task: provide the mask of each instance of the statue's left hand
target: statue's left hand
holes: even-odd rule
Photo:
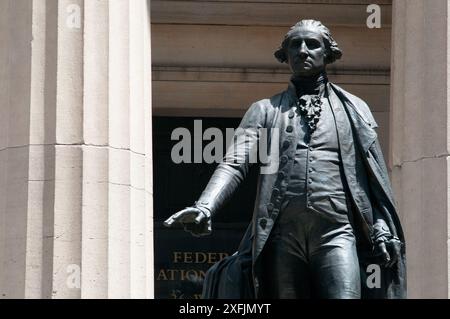
[[[388,268],[392,267],[394,265],[398,262],[401,257],[401,249],[402,245],[401,241],[395,238],[394,238],[378,243],[378,250],[381,254],[382,260],[383,258],[383,263],[382,265]]]

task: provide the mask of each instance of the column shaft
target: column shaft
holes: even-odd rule
[[[448,31],[448,1],[444,0],[435,1],[431,4],[418,0],[393,0],[393,11],[391,118],[391,130],[392,134],[391,153],[392,174],[396,196],[406,234],[408,271],[408,295],[412,298],[448,298],[448,251],[449,177],[448,173],[449,145],[448,92],[449,80]]]
[[[6,0],[0,2],[0,39],[5,50],[0,50],[0,134],[0,266],[0,298],[147,298],[153,296],[153,247],[151,133],[151,71],[149,5],[147,0],[32,0]]]

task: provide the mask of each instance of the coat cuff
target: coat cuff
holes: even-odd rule
[[[373,238],[372,238],[374,243],[378,243],[387,241],[393,238],[394,237],[391,233],[388,226],[384,220],[380,219],[378,219],[373,226]]]
[[[211,218],[211,209],[206,206],[201,204],[201,202],[195,201],[193,207],[194,207],[200,210],[207,218]]]

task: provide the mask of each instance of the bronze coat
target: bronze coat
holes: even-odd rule
[[[292,82],[287,90],[270,98],[259,101],[251,105],[243,118],[239,127],[246,130],[236,130],[234,146],[227,151],[223,161],[217,168],[197,203],[208,208],[214,216],[231,197],[248,172],[251,165],[251,154],[262,137],[258,129],[266,128],[269,133],[268,154],[277,154],[270,164],[278,168],[270,173],[260,174],[252,221],[237,254],[215,266],[208,272],[204,289],[204,298],[226,298],[245,297],[250,298],[258,295],[259,280],[258,259],[270,234],[278,215],[294,161],[297,132],[301,128],[295,111],[297,98]],[[396,209],[388,174],[375,130],[377,126],[368,106],[363,100],[347,92],[335,84],[329,83],[328,87],[330,103],[335,113],[337,109],[343,110],[350,121],[352,132],[343,132],[337,115],[338,136],[345,177],[353,204],[351,218],[358,244],[358,254],[361,266],[362,288],[363,298],[406,298],[406,266],[404,245],[402,251],[402,259],[391,269],[381,268],[381,287],[369,289],[366,284],[367,266],[378,262],[374,252],[373,239],[376,235],[373,225],[375,216],[384,219],[391,233],[399,238],[404,244],[405,240]],[[254,295],[241,296],[231,293],[230,285],[242,285],[239,278],[245,265],[244,260],[251,260]],[[234,276],[237,282],[225,282]],[[234,264],[240,267],[229,267]],[[274,134],[278,130],[279,136]]]

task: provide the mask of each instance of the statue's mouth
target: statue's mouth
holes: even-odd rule
[[[307,60],[299,60],[296,62],[296,66],[297,65],[300,67],[310,67],[312,64]]]

